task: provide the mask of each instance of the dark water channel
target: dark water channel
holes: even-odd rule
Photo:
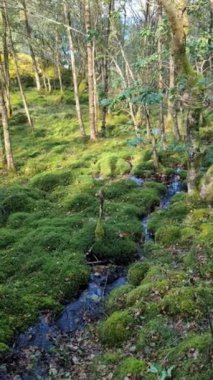
[[[48,363],[44,363],[43,357],[46,353],[50,353],[54,346],[59,336],[67,335],[69,336],[78,330],[82,329],[90,323],[97,321],[103,317],[103,299],[114,289],[127,283],[126,269],[122,267],[104,266],[94,267],[87,287],[76,300],[65,306],[64,309],[57,319],[53,321],[50,314],[41,315],[38,322],[34,326],[30,327],[27,331],[19,335],[13,347],[9,360],[15,362],[19,366],[19,361],[23,361],[23,352],[36,350],[40,353],[33,368],[29,369],[23,368],[18,372],[19,376],[10,376],[8,372],[13,372],[14,368],[9,365],[10,369],[8,371],[8,366],[4,364],[0,366],[0,380],[26,380],[47,379],[46,375],[48,367]],[[167,191],[165,195],[161,200],[160,205],[161,208],[167,208],[174,194],[181,191],[181,183],[178,175],[174,175],[167,187]],[[151,240],[152,238],[147,227],[149,215],[141,220],[145,240]],[[134,176],[129,178],[138,184],[138,186],[143,186],[143,180]],[[48,354],[50,358],[52,354]]]

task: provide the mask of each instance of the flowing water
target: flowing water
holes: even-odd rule
[[[114,289],[127,283],[126,270],[124,267],[100,266],[93,269],[87,288],[78,298],[67,305],[57,319],[53,320],[51,314],[41,315],[37,323],[19,336],[14,344],[10,360],[20,365],[20,369],[18,377],[11,377],[8,373],[8,367],[3,365],[0,369],[0,380],[6,380],[16,379],[19,380],[26,380],[45,379],[51,356],[51,350],[54,351],[55,343],[63,336],[69,337],[75,332],[82,329],[89,324],[103,318],[103,298]],[[167,191],[165,195],[161,200],[160,205],[161,208],[167,208],[174,194],[181,191],[181,183],[178,175],[175,175],[167,187]],[[35,357],[33,368],[25,368],[23,364],[24,360],[23,356],[25,355],[26,351],[30,351]],[[153,238],[150,234],[147,227],[149,216],[145,216],[141,221],[144,234],[146,240],[150,240]],[[139,186],[143,186],[144,181],[134,176],[129,178]],[[12,373],[14,369],[12,366]]]

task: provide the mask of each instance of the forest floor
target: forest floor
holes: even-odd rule
[[[156,171],[152,159],[152,151],[144,130],[139,146],[127,115],[114,113],[108,117],[107,137],[94,143],[80,137],[76,120],[73,95],[67,92],[62,102],[57,91],[48,96],[29,90],[27,94],[35,124],[35,130],[32,134],[27,126],[18,94],[13,94],[14,115],[11,121],[12,140],[17,173],[8,175],[1,167],[0,210],[0,261],[0,347],[3,371],[6,356],[14,337],[36,321],[41,311],[58,315],[65,304],[76,296],[88,283],[90,272],[86,255],[92,247],[92,260],[105,260],[116,265],[129,265],[128,284],[112,292],[105,303],[106,320],[77,333],[58,343],[58,354],[56,362],[51,363],[47,379],[122,379],[176,379],[211,380],[211,361],[212,329],[210,310],[212,305],[211,288],[212,210],[210,206],[210,196],[201,199],[199,193],[191,197],[184,193],[176,194],[167,210],[158,209],[159,202],[166,189],[165,185],[177,170],[184,186],[186,175],[186,149],[183,143],[175,144],[169,133],[166,151],[159,145],[160,168]],[[213,151],[208,147],[203,157],[201,169],[201,181],[211,169]],[[105,198],[104,218],[101,228],[97,231],[99,208],[97,192],[104,188]],[[144,242],[141,225],[141,218],[151,212],[148,226],[154,237],[153,241]],[[129,179],[132,174],[147,180],[141,188]],[[81,99],[86,127],[88,129],[86,98],[83,94]],[[139,246],[143,256],[143,261],[132,264]],[[9,379],[17,379],[21,369],[12,367]],[[28,367],[33,364],[27,360]],[[205,130],[202,136],[205,142]]]

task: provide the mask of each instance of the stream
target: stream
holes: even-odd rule
[[[108,265],[110,266],[97,266],[93,267],[92,273],[87,287],[76,300],[65,306],[63,311],[55,321],[51,314],[47,314],[41,315],[38,322],[23,333],[19,335],[14,344],[8,360],[6,359],[7,364],[0,365],[0,380],[42,380],[47,378],[48,368],[51,361],[51,355],[57,347],[57,342],[64,338],[69,343],[69,338],[77,331],[84,329],[86,326],[103,318],[103,299],[114,289],[127,283],[127,269],[123,267]],[[178,175],[174,175],[167,187],[167,191],[165,195],[161,200],[160,205],[161,208],[167,208],[174,194],[182,190],[181,182]],[[150,240],[153,238],[149,232],[147,225],[149,216],[142,218],[141,222],[144,234],[145,241]],[[30,353],[33,358],[33,365],[25,367],[25,357]],[[139,186],[143,186],[144,181],[136,177],[132,176],[128,177]],[[20,368],[17,376],[11,376],[10,373],[15,371],[16,367]]]

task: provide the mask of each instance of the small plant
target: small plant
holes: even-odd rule
[[[172,373],[175,367],[174,365],[168,368],[164,368],[162,367],[158,364],[151,364],[149,369],[148,370],[149,374],[150,373],[156,374],[156,379],[159,380],[167,380],[172,378]]]

